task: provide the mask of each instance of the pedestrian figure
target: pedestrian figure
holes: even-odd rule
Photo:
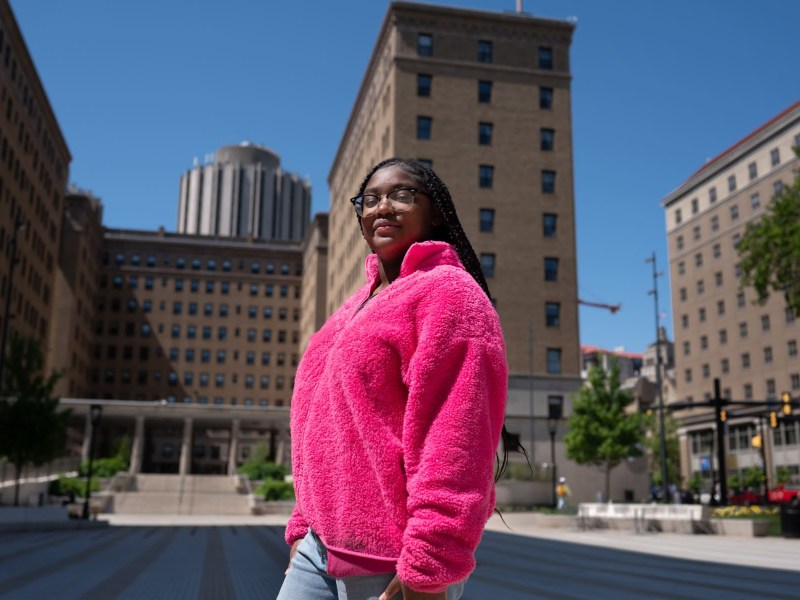
[[[556,487],[557,505],[557,510],[561,510],[565,508],[567,502],[567,498],[571,495],[571,491],[567,483],[565,477],[560,477],[558,483]]]

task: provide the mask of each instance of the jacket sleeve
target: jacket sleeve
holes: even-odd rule
[[[467,577],[475,567],[474,552],[480,540],[483,528],[494,507],[494,472],[495,456],[504,417],[507,388],[507,366],[504,341],[497,314],[486,296],[468,275],[454,281],[437,279],[435,287],[412,308],[409,317],[415,324],[416,344],[404,377],[409,389],[403,432],[403,442],[408,494],[407,505],[408,519],[397,569],[399,579],[414,591],[439,592]]]
[[[298,505],[296,502],[290,517],[285,530],[285,540],[290,546],[295,541],[304,537],[309,532],[309,526],[299,509]]]

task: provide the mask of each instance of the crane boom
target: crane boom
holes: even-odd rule
[[[586,301],[579,298],[577,303],[584,305],[609,310],[611,314],[614,314],[622,308],[621,304],[617,304],[613,305],[602,303]]]

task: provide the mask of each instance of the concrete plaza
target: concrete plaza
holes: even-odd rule
[[[97,599],[274,599],[281,583],[289,552],[282,539],[284,517],[193,517],[108,515],[111,527],[96,529],[0,533],[0,599],[50,600]],[[468,600],[505,600],[605,598],[724,598],[728,600],[761,596],[773,599],[800,597],[800,541],[777,538],[736,538],[704,535],[640,534],[617,532],[583,532],[573,529],[543,529],[533,526],[528,514],[513,513],[504,516],[511,530],[493,516],[477,553],[478,567],[470,579],[464,597]]]

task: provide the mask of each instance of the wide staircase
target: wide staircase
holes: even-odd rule
[[[138,474],[132,482],[128,491],[114,493],[113,512],[119,514],[162,514],[185,515],[246,515],[251,514],[247,496],[238,492],[235,479],[224,475],[184,475]]]

